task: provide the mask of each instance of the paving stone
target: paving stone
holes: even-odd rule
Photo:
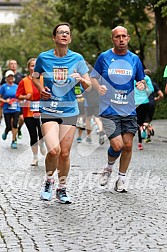
[[[32,156],[29,146],[29,138],[25,124],[23,127],[23,138],[18,141],[18,150],[10,150],[10,144],[11,136],[10,133],[6,141],[0,140],[0,151],[1,155],[0,166],[0,252],[33,252],[37,251],[44,252],[64,252],[68,251],[75,252],[81,251],[94,252],[167,252],[167,182],[166,156],[167,144],[162,140],[167,139],[167,120],[159,120],[153,122],[155,134],[150,144],[144,144],[144,151],[137,151],[137,137],[134,138],[133,155],[129,168],[127,176],[129,190],[127,194],[119,194],[114,191],[114,184],[117,177],[118,167],[117,161],[110,182],[106,187],[99,186],[98,179],[98,175],[91,174],[96,171],[100,171],[106,162],[108,145],[108,140],[101,146],[97,148],[97,144],[93,144],[90,150],[87,144],[85,153],[81,153],[82,147],[81,143],[79,149],[75,138],[71,153],[71,168],[68,183],[68,192],[71,194],[73,203],[69,205],[63,205],[58,203],[55,198],[52,202],[42,202],[39,197],[40,188],[44,178],[44,158],[40,155],[40,166],[34,168],[30,167],[30,163]],[[4,121],[0,127],[0,136],[4,129]],[[94,136],[94,141],[98,140],[98,136]]]

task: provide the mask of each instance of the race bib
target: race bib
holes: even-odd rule
[[[39,101],[34,101],[30,103],[30,111],[39,111]]]
[[[111,103],[120,104],[128,104],[128,98],[127,100],[128,91],[126,90],[119,90],[115,89],[113,93],[112,91],[111,100],[110,98]]]
[[[14,102],[10,104],[8,108],[8,109],[15,110],[17,109],[17,102]]]

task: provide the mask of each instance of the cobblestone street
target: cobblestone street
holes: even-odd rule
[[[0,241],[0,252],[32,252],[36,251],[45,252],[64,252],[68,251],[73,252],[79,252],[83,251],[94,252],[167,252],[167,246],[167,133],[167,120],[160,120],[152,122],[156,133],[151,143],[144,143],[144,151],[137,150],[137,134],[134,139],[133,154],[127,177],[128,194],[120,194],[114,191],[113,187],[117,178],[118,166],[117,161],[109,184],[105,187],[101,187],[98,182],[99,178],[98,175],[92,175],[93,172],[101,171],[106,162],[107,158],[108,140],[101,146],[98,145],[98,136],[94,132],[93,139],[93,144],[91,145],[84,143],[78,144],[74,141],[71,154],[71,168],[67,187],[73,203],[68,205],[62,205],[55,199],[50,202],[44,202],[40,200],[40,193],[41,185],[44,180],[44,157],[40,155],[39,166],[34,168],[30,166],[32,155],[29,146],[29,138],[25,124],[23,127],[23,138],[18,141],[18,149],[14,150],[10,148],[11,140],[11,134],[9,133],[7,140],[3,141],[1,137],[4,129],[4,120],[0,126]]]

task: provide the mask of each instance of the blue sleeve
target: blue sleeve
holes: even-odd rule
[[[86,63],[83,57],[80,55],[81,56],[79,61],[77,63],[77,69],[76,69],[78,73],[82,76],[86,73],[88,73],[89,70],[87,65],[86,64]]]
[[[4,86],[6,85],[3,84],[0,89],[0,95],[3,96],[4,94]]]
[[[39,55],[36,61],[35,67],[34,68],[34,72],[38,72],[40,75],[43,71],[42,66],[42,60],[41,55]]]
[[[136,74],[135,79],[137,82],[141,80],[144,80],[145,75],[143,66],[140,59],[138,57],[137,66],[137,70]]]

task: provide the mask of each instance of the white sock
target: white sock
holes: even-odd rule
[[[104,169],[107,170],[111,170],[112,171],[113,170],[113,166],[115,162],[116,161],[110,162],[108,160],[108,162],[105,167]]]
[[[47,180],[54,180],[54,176],[52,175],[53,176],[48,176],[47,174]]]
[[[66,188],[66,184],[58,184],[58,189]]]
[[[36,160],[38,160],[38,154],[34,154],[36,155],[33,155],[33,158]]]
[[[126,177],[126,173],[124,173],[118,172],[118,179],[123,180],[121,181],[125,181]]]

